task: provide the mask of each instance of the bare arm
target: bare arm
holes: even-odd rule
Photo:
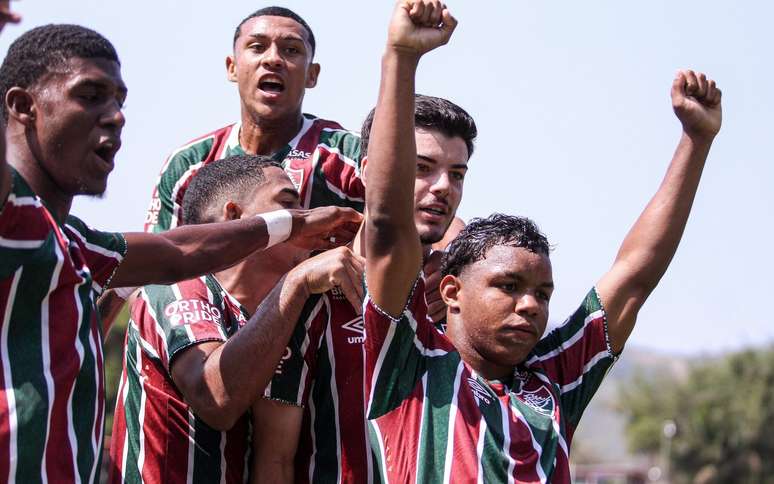
[[[251,484],[277,484],[294,482],[294,461],[299,439],[303,415],[303,407],[288,405],[261,398],[255,402],[252,408],[253,420],[253,458],[251,477]]]
[[[160,234],[130,233],[125,234],[128,247],[126,256],[112,280],[110,287],[127,287],[151,284],[166,284],[225,269],[257,250],[265,248],[270,240],[263,217],[257,216],[225,222],[180,227]],[[350,240],[355,232],[354,224],[360,223],[362,216],[352,209],[337,207],[323,207],[310,210],[288,210],[292,215],[292,229],[289,240],[293,244],[312,249],[326,249],[332,246],[327,236],[333,235],[339,243]]]
[[[201,343],[183,351],[172,363],[171,373],[173,380],[194,412],[214,429],[228,430],[262,393],[273,374],[306,301],[311,294],[318,294],[339,286],[350,301],[358,308],[362,299],[362,284],[363,261],[346,248],[341,247],[309,259],[290,271],[267,296],[245,326],[241,328],[226,343],[212,342]]]
[[[414,79],[419,58],[425,53],[447,42],[457,23],[441,2],[417,0],[397,3],[389,28],[387,47],[383,57],[380,89],[371,132],[366,171],[366,208],[365,237],[367,260],[366,274],[370,293],[376,304],[392,315],[398,315],[404,306],[412,285],[421,268],[422,249],[414,222],[414,185],[416,174],[416,150],[414,128]]]
[[[685,228],[701,175],[711,144],[721,125],[721,93],[713,81],[691,71],[680,71],[672,84],[672,99],[674,110],[683,127],[683,133],[667,172],[658,190],[627,235],[620,248],[612,268],[598,281],[597,288],[607,312],[609,335],[612,349],[617,352],[622,349],[634,326],[638,311],[664,274],[677,248]]]

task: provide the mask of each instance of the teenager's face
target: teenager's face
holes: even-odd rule
[[[237,83],[243,108],[252,118],[265,120],[282,119],[300,114],[305,89],[315,87],[320,66],[312,62],[312,52],[307,33],[303,26],[292,19],[276,16],[260,16],[249,20],[241,27],[239,36],[234,46],[234,54],[227,59],[228,79]]]
[[[439,132],[417,127],[415,134],[417,153],[417,170],[414,190],[415,208],[415,222],[420,238],[424,244],[431,244],[441,240],[454,217],[462,197],[464,180],[466,174],[469,154],[464,140],[459,137],[449,137]]]
[[[27,89],[32,99],[31,112],[34,116],[26,130],[27,141],[34,155],[60,189],[69,195],[100,195],[106,190],[108,174],[113,170],[115,155],[121,145],[121,134],[125,121],[122,109],[127,93],[118,62],[100,58],[71,58],[62,66],[42,76],[40,80]]]
[[[464,339],[465,344],[489,363],[508,369],[523,361],[544,333],[549,316],[549,301],[553,290],[552,271],[549,257],[523,248],[497,245],[487,251],[485,258],[465,267],[459,276],[446,276],[441,282],[441,292],[453,316],[449,321],[450,329],[455,335],[455,339]]]
[[[269,167],[264,169],[265,181],[255,188],[250,198],[244,205],[243,217],[248,217],[276,210],[301,208],[300,196],[286,173],[280,167]],[[288,243],[282,243],[260,252],[261,256],[269,258],[283,274],[288,271],[307,258],[309,254],[307,250],[296,247]]]

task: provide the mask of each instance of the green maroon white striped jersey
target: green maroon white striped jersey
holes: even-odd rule
[[[367,483],[372,472],[372,460],[365,427],[363,388],[363,320],[339,289],[335,289],[322,295],[315,295],[307,301],[284,355],[264,395],[268,398],[305,407],[295,460],[295,484],[311,483],[322,484],[328,483],[353,484]]]
[[[248,313],[218,282],[212,274],[167,286],[157,285],[145,286],[132,307],[126,338],[124,366],[118,392],[110,452],[112,463],[109,482],[150,483],[241,483],[247,481],[247,466],[249,457],[251,424],[246,413],[227,433],[212,429],[191,410],[171,378],[171,367],[177,355],[196,344],[209,341],[225,341],[248,321]]]
[[[534,483],[570,483],[569,452],[571,439],[583,411],[615,359],[607,342],[606,317],[595,289],[590,291],[577,311],[561,326],[541,340],[523,364],[516,367],[512,382],[487,381],[464,362],[448,338],[427,321],[423,284],[420,278],[400,319],[392,319],[367,298],[364,315],[366,337],[365,348],[366,395],[369,435],[382,481],[386,483],[445,483],[449,482]]]
[[[302,126],[297,135],[282,149],[271,156],[281,164],[300,194],[303,208],[311,208],[333,205],[350,207],[362,212],[365,192],[360,176],[360,137],[342,128],[339,124],[304,114]],[[161,232],[180,225],[182,218],[182,203],[184,194],[196,172],[210,162],[233,155],[246,153],[239,143],[240,122],[220,129],[196,139],[175,151],[168,157],[161,170],[146,217],[145,228],[146,232]]]
[[[59,224],[17,171],[10,167],[13,186],[0,211],[0,482],[96,482],[101,459],[104,424],[104,382],[101,328],[94,300],[108,283],[126,253],[126,243],[123,235],[94,231],[74,216],[68,217],[65,224]]]

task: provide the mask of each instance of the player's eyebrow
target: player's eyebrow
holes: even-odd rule
[[[520,273],[512,271],[506,271],[497,271],[495,274],[496,277],[500,277],[512,279],[517,281],[521,281],[524,279]],[[554,285],[553,281],[547,281],[549,282],[544,282],[538,285],[540,287],[553,290],[554,289]]]
[[[428,163],[433,164],[438,164],[437,160],[431,157],[426,155],[418,154],[417,158]],[[452,163],[451,168],[465,171],[469,170],[467,164],[461,163],[453,164]]]

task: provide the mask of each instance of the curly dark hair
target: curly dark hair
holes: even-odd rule
[[[499,213],[495,213],[485,218],[475,218],[465,227],[449,245],[443,257],[441,271],[442,275],[450,275],[459,276],[463,269],[467,266],[485,258],[487,251],[497,245],[525,248],[531,252],[548,255],[551,249],[548,240],[533,221],[525,217],[504,215]]]
[[[3,102],[3,115],[7,118],[7,109],[4,101],[8,90],[14,87],[28,88],[33,85],[46,73],[65,64],[70,58],[101,58],[114,61],[120,65],[120,61],[113,45],[103,36],[95,31],[79,25],[63,24],[50,24],[31,29],[20,36],[10,45],[8,52],[0,68],[0,98]]]
[[[271,167],[283,168],[269,156],[251,155],[244,155],[235,155],[209,163],[199,170],[193,177],[184,195],[182,204],[183,218],[183,224],[188,225],[207,223],[215,221],[210,212],[215,203],[222,204],[229,196],[238,199],[247,194],[247,189],[253,189],[265,182],[264,169]]]
[[[270,6],[258,10],[249,15],[242,20],[236,28],[234,36],[233,43],[235,45],[241,33],[242,26],[248,21],[253,18],[264,16],[275,16],[288,18],[293,20],[300,24],[306,31],[308,35],[308,40],[310,44],[312,52],[312,58],[314,57],[316,46],[315,37],[310,27],[304,19],[291,10],[283,7],[275,6]]]
[[[474,148],[474,142],[477,135],[477,127],[472,117],[461,107],[443,98],[417,94],[415,98],[415,127],[428,129],[437,131],[449,137],[459,137],[463,139],[468,151],[468,157],[472,156]],[[371,128],[375,112],[375,108],[370,111],[361,128],[361,158],[366,157]]]

